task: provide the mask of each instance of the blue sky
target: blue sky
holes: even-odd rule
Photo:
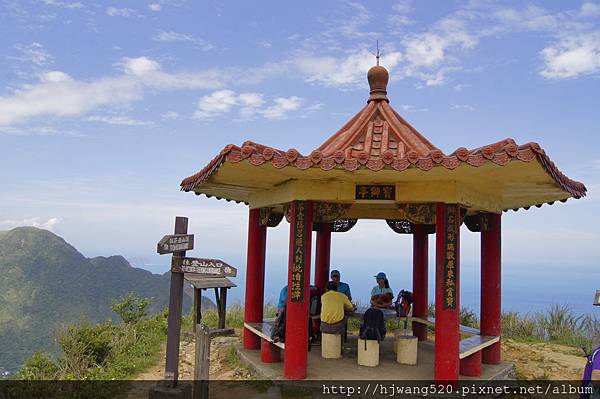
[[[197,236],[197,256],[222,257],[242,270],[245,265],[247,209],[242,206],[179,192],[179,180],[203,167],[224,145],[251,140],[284,149],[294,147],[306,154],[319,145],[364,105],[369,93],[365,73],[374,63],[375,42],[379,39],[383,64],[391,71],[388,92],[393,107],[447,154],[460,146],[474,148],[512,136],[518,143],[537,141],[568,176],[586,183],[590,195],[582,200],[504,215],[504,273],[539,269],[537,276],[558,273],[554,281],[568,280],[570,273],[596,273],[600,259],[600,196],[599,116],[600,62],[600,2],[412,2],[408,1],[348,2],[258,2],[129,1],[97,3],[52,0],[34,1],[4,1],[0,1],[0,167],[3,171],[0,201],[0,230],[28,224],[53,229],[88,256],[122,254],[156,272],[167,270],[167,259],[153,254],[157,240],[172,229],[174,215],[190,216],[190,228]],[[410,240],[395,235],[380,221],[364,221],[348,234],[334,237],[333,260],[359,277],[363,262],[377,263],[374,267],[397,271],[399,280],[409,278]],[[277,284],[284,281],[287,224],[269,232],[269,270]],[[463,246],[464,272],[477,279],[478,237],[465,231]],[[351,254],[357,244],[370,249],[374,257],[361,260]]]

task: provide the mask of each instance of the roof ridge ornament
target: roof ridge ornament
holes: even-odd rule
[[[389,102],[387,95],[387,84],[389,80],[389,74],[386,68],[379,65],[380,57],[380,52],[377,40],[376,65],[369,69],[367,76],[370,88],[370,96],[367,102],[376,101],[384,101]]]

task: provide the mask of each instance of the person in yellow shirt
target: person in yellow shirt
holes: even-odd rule
[[[337,287],[335,282],[328,282],[326,293],[321,296],[321,313],[320,317],[321,323],[321,332],[332,334],[343,334],[345,329],[346,321],[345,311],[351,311],[355,309],[354,305],[349,300],[347,296],[337,291]]]

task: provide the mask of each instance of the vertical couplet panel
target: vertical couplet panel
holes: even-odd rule
[[[435,351],[434,380],[439,381],[457,381],[459,373],[459,311],[460,307],[459,290],[460,207],[458,204],[450,204],[438,203],[436,207],[436,258],[435,333]]]
[[[297,380],[306,378],[307,372],[308,348],[309,297],[311,254],[311,243],[313,219],[313,201],[293,201],[290,205],[290,236],[288,278],[288,293],[286,305],[286,332],[284,366],[284,378]]]

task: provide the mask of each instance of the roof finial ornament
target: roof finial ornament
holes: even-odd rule
[[[377,39],[376,50],[376,66],[374,66],[368,71],[367,76],[370,88],[370,96],[368,102],[376,100],[383,100],[389,102],[387,95],[387,85],[389,78],[388,71],[384,67],[379,65],[380,57],[380,52],[378,43]]]

